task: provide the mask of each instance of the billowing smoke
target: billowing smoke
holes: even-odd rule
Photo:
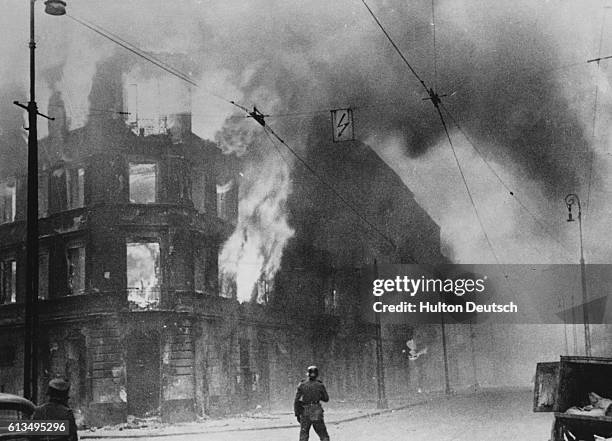
[[[240,0],[229,3],[206,1],[175,2],[110,0],[101,8],[83,3],[68,4],[74,14],[94,21],[148,51],[185,53],[199,70],[192,75],[203,84],[193,97],[194,130],[208,138],[221,140],[226,149],[242,151],[245,163],[239,226],[223,252],[224,270],[244,278],[242,298],[250,297],[252,283],[263,274],[271,277],[292,230],[283,217],[285,203],[291,196],[291,167],[281,159],[253,120],[236,118],[232,106],[209,94],[207,90],[250,106],[255,103],[264,113],[292,116],[268,118],[268,123],[301,153],[307,151],[303,141],[312,130],[329,130],[329,125],[313,126],[315,113],[346,106],[354,107],[357,138],[374,148],[414,191],[418,200],[441,225],[447,253],[460,262],[491,262],[495,260],[478,224],[436,113],[421,88],[358,0],[328,1],[271,1]],[[477,153],[449,117],[447,122],[476,205],[498,258],[506,262],[562,262],[575,259],[577,233],[565,221],[564,194],[575,191],[583,201],[587,257],[589,261],[608,261],[611,249],[598,238],[611,229],[609,196],[610,90],[606,64],[585,63],[599,54],[599,30],[604,10],[599,0],[576,2],[525,0],[507,3],[472,0],[436,1],[436,57],[432,45],[431,1],[370,0],[370,5],[424,80],[446,96],[443,103],[481,153]],[[45,17],[41,33],[41,71],[55,66],[62,78],[47,81],[51,90],[59,87],[63,97],[84,106],[90,67],[119,49],[63,17],[61,25],[48,23],[55,18]],[[7,34],[17,34],[0,44],[3,60],[25,59],[27,34],[25,10],[8,14]],[[10,67],[2,80],[0,97],[12,96],[24,86],[26,60]],[[88,57],[78,69],[68,69],[71,51],[68,36],[88,43]],[[14,121],[4,116],[1,136],[2,162],[13,152]],[[601,55],[612,53],[605,27]],[[244,275],[237,262],[256,265],[258,269]],[[3,101],[3,115],[16,111]],[[598,105],[594,114],[596,85]]]

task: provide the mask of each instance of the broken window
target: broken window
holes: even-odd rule
[[[207,283],[208,282],[207,277],[208,268],[207,255],[207,250],[203,248],[194,250],[194,287],[195,291],[201,293],[206,292],[208,288]]]
[[[67,208],[69,209],[80,208],[84,206],[84,179],[85,173],[83,168],[77,168],[73,169],[68,169],[65,171],[66,181],[66,194]]]
[[[16,182],[13,180],[0,184],[0,223],[6,223],[13,222],[15,218],[16,208]]]
[[[262,304],[268,304],[270,295],[270,283],[266,277],[262,275],[255,286],[257,303]]]
[[[38,208],[39,218],[43,218],[48,216],[48,176],[45,174],[39,176],[38,183]]]
[[[325,312],[328,314],[335,314],[338,309],[338,293],[335,287],[326,293],[325,300]]]
[[[196,292],[211,294],[216,295],[218,279],[218,271],[217,254],[214,249],[201,247],[194,250],[194,288]]]
[[[0,304],[16,303],[16,280],[17,264],[14,258],[0,260]]]
[[[237,204],[235,184],[233,180],[230,180],[229,182],[223,185],[217,185],[217,209],[218,217],[235,225],[237,218]]]
[[[42,300],[48,299],[49,287],[49,252],[46,250],[41,250],[39,254],[39,273],[38,294],[38,298]]]
[[[160,246],[158,242],[129,242],[126,247],[127,263],[127,279],[128,301],[134,303],[141,308],[145,308],[155,306],[159,303],[160,297]]]
[[[130,162],[129,167],[129,196],[130,202],[135,203],[143,204],[156,202],[157,186],[157,163],[136,163]]]
[[[202,213],[207,211],[207,194],[208,188],[206,176],[201,170],[195,169],[192,175],[192,200],[194,207],[197,211]]]
[[[82,245],[73,245],[68,247],[67,252],[67,281],[68,295],[76,295],[83,294],[85,289],[85,247]]]
[[[338,292],[336,279],[332,276],[326,283],[324,298],[324,305],[325,313],[330,314],[336,314],[338,311]]]

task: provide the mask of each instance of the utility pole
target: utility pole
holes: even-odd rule
[[[472,320],[469,321],[470,344],[473,374],[473,386],[475,391],[478,391],[480,387],[479,385],[478,378],[477,368],[476,355],[475,343],[474,342],[476,336],[474,327],[473,326]]]
[[[30,0],[30,40],[29,44],[30,54],[30,98],[28,104],[28,166],[26,228],[26,281],[24,359],[24,394],[26,398],[36,402],[38,395],[38,363],[36,346],[37,338],[37,328],[38,316],[37,312],[38,274],[38,162],[37,119],[38,110],[35,98],[35,15],[34,10],[35,0]]]
[[[444,367],[445,381],[445,395],[452,395],[452,390],[450,385],[450,381],[448,363],[447,343],[446,342],[445,327],[444,312],[440,312],[441,322],[441,332],[442,336],[443,356]]]
[[[28,111],[28,126],[27,197],[26,224],[26,263],[25,278],[26,282],[25,301],[24,366],[24,385],[23,392],[24,396],[36,403],[38,395],[38,359],[37,342],[38,312],[37,308],[38,294],[38,181],[38,160],[37,119],[39,115],[51,120],[53,119],[38,112],[35,94],[35,51],[36,47],[35,34],[35,0],[30,0],[30,9],[29,72],[30,80],[29,101],[27,106],[15,101],[14,104]],[[66,3],[60,0],[49,0],[45,2],[46,7],[45,12],[51,15],[64,15]]]
[[[384,373],[384,362],[383,353],[382,334],[380,312],[375,312],[376,322],[376,366],[377,388],[377,409],[386,409],[388,405],[386,397]],[[375,258],[374,263],[374,276],[376,280],[378,277],[378,271],[377,262]]]
[[[583,236],[580,199],[576,194],[568,194],[565,198],[565,202],[568,209],[568,222],[573,222],[574,220],[572,216],[572,205],[576,204],[578,208],[579,239],[580,243],[580,259],[581,279],[581,283],[583,306],[582,305],[583,313],[584,330],[585,338],[585,355],[590,358],[591,354],[591,345],[590,330],[587,305],[588,299],[586,279],[586,271],[583,246]]]

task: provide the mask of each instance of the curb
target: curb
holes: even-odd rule
[[[299,427],[296,424],[286,425],[281,425],[262,427],[240,428],[232,428],[212,430],[176,432],[172,433],[133,434],[110,434],[106,435],[90,434],[79,434],[79,439],[101,439],[124,438],[132,438],[136,439],[149,438],[157,438],[173,436],[177,436],[200,435],[210,433],[242,432],[287,429]],[[383,409],[368,413],[326,422],[329,425],[335,425],[378,416],[385,414],[428,403],[432,399],[426,399],[416,402],[394,407],[387,409]]]

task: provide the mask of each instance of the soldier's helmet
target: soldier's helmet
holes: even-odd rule
[[[319,371],[317,366],[312,365],[307,368],[307,372],[309,377],[317,378],[319,374]]]
[[[70,384],[65,380],[61,378],[55,378],[50,381],[48,385],[47,394],[52,397],[62,398],[63,399],[67,399],[69,394]]]

